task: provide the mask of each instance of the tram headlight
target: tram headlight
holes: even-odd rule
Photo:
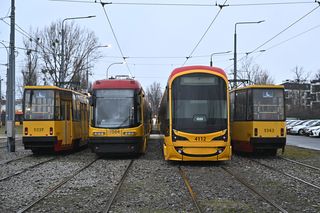
[[[105,132],[93,132],[93,135],[97,136],[101,136],[105,135]]]
[[[132,136],[136,135],[136,132],[123,132],[123,135],[128,136]]]

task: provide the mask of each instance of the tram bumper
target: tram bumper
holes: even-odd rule
[[[165,160],[182,161],[221,161],[230,160],[231,158],[231,153],[232,151],[231,146],[219,147],[193,147],[183,146],[165,145],[164,143],[164,148],[163,148]]]
[[[55,136],[47,136],[45,137],[22,137],[22,141],[24,145],[25,149],[42,148],[54,148],[55,144],[57,144],[57,137]]]
[[[286,138],[251,138],[250,141],[251,144],[254,149],[273,149],[284,148],[286,144]]]
[[[120,154],[131,153],[133,154],[140,153],[143,147],[143,143],[144,143],[143,137],[90,137],[89,140],[89,148],[90,148],[92,152],[99,154]]]

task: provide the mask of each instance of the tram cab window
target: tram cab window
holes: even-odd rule
[[[27,120],[52,120],[54,117],[54,91],[52,90],[26,90],[25,93],[25,106],[24,113],[25,111],[24,119]]]
[[[254,90],[253,91],[253,119],[256,120],[284,120],[284,93],[282,89],[256,89]]]

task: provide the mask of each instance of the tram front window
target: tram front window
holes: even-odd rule
[[[190,74],[179,77],[174,80],[172,87],[172,97],[173,129],[189,133],[203,134],[215,132],[227,129],[227,86],[223,79],[209,74],[200,73],[198,74]]]
[[[54,118],[54,91],[52,90],[27,90],[26,89],[24,99],[25,97],[24,103],[25,101],[24,108],[24,120],[53,120]]]
[[[283,120],[285,119],[284,114],[284,91],[281,89],[254,89],[253,92],[251,101],[253,100],[253,119],[256,120]],[[249,113],[248,111],[249,117],[251,113],[249,108],[248,110],[249,110]]]
[[[96,95],[95,110],[95,127],[111,128],[128,127],[134,125],[134,117],[135,112],[134,103],[134,90],[97,90],[95,94]]]

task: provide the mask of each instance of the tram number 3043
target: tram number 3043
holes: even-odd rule
[[[198,142],[202,142],[206,141],[206,137],[195,137],[194,140]]]

